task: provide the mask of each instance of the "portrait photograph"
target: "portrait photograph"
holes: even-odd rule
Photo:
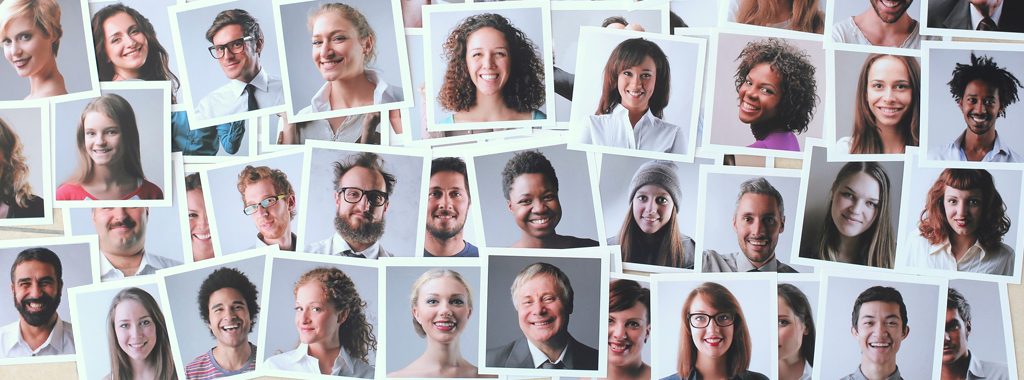
[[[988,377],[1006,376],[1008,378],[1016,377],[1018,372],[1012,339],[1012,328],[1009,316],[1006,287],[995,282],[960,279],[951,279],[948,284],[947,306],[944,315],[944,324],[939,327],[944,339],[942,350],[942,366],[949,368],[965,369],[969,367],[975,368],[974,373]]]
[[[822,321],[816,319],[819,302],[820,278],[818,274],[781,274],[778,279],[778,368],[779,378],[792,378],[796,376],[807,378],[813,373],[815,345],[819,327],[823,325]]]
[[[613,271],[609,277],[609,291],[608,358],[608,378],[638,374],[642,377],[650,376],[652,358],[650,341],[653,322],[651,291],[651,282],[648,277],[618,273]]]
[[[903,161],[827,161],[827,149],[821,141],[812,141],[805,160],[804,172],[797,213],[793,226],[800,242],[799,257],[793,256],[791,260],[804,265],[821,266],[834,265],[855,269],[880,268],[893,270],[896,256],[904,173]]]
[[[927,6],[922,7],[923,33],[945,36],[976,38],[1019,39],[1024,31],[1024,25],[1018,22],[1024,15],[1024,7],[1017,2],[1012,1],[982,2],[972,2],[968,0],[932,0],[927,2]]]
[[[54,157],[55,161],[54,178],[58,185],[54,193],[59,207],[152,207],[169,206],[171,201],[171,156],[168,142],[170,126],[170,90],[167,82],[134,82],[105,83],[100,97],[53,103]]]
[[[653,359],[652,378],[681,379],[690,376],[702,376],[696,366],[697,361],[724,361],[725,369],[731,378],[763,379],[776,373],[776,352],[778,337],[774,334],[777,321],[770,318],[775,312],[776,303],[771,302],[776,294],[777,275],[746,273],[726,275],[658,274],[653,277],[652,291],[653,317],[658,320],[656,333],[651,340]]]
[[[5,90],[0,96],[0,103],[13,103],[17,101],[48,98],[52,100],[80,99],[98,96],[100,91],[94,56],[94,50],[91,38],[87,3],[81,0],[13,0],[4,2],[0,9],[0,40],[4,40],[4,55],[7,62],[0,71],[0,83],[5,83]]]
[[[832,273],[823,278],[824,309],[818,312],[821,327],[815,354],[814,378],[840,378],[844,376],[900,376],[904,378],[932,378],[938,369],[938,357],[942,344],[936,330],[942,323],[947,280],[935,277],[882,274],[861,275]]]
[[[423,60],[426,70],[425,94],[431,101],[425,110],[429,131],[465,130],[470,129],[554,126],[555,115],[549,3],[536,1],[512,3],[456,4],[431,6],[423,9],[424,31],[424,53]]]
[[[304,150],[290,150],[262,155],[257,159],[241,162],[237,161],[210,166],[200,174],[213,243],[217,253],[224,255],[269,245],[279,245],[282,250],[295,251],[297,246],[298,222],[306,213],[298,207],[298,198],[301,193],[305,174],[303,170]]]
[[[484,277],[484,339],[479,355],[485,357],[483,373],[510,375],[539,375],[592,376],[605,372],[607,355],[606,344],[608,281],[608,262],[602,250],[594,248],[559,252],[550,251],[540,255],[525,255],[509,249],[489,251]],[[531,346],[538,348],[536,357],[532,353]],[[557,353],[563,351],[564,355],[559,358]]]
[[[281,78],[282,65],[278,51],[280,42],[276,42],[279,31],[275,23],[271,1],[265,0],[253,2],[235,0],[195,3],[180,3],[168,8],[172,35],[178,54],[179,79],[182,83],[182,95],[179,103],[188,114],[190,128],[195,129],[232,122],[241,119],[286,111],[284,89]]]
[[[95,263],[98,256],[95,237],[76,237],[72,238],[50,238],[11,240],[0,244],[0,266],[10,269],[11,276],[9,285],[10,293],[4,291],[0,298],[7,306],[0,313],[0,335],[5,345],[0,350],[0,364],[17,364],[76,361],[76,350],[73,334],[72,315],[68,296],[70,288],[99,282],[98,268]],[[23,339],[25,333],[35,333],[49,331],[45,341],[30,343]]]
[[[1019,281],[1022,260],[1019,245],[1020,235],[1022,174],[1020,170],[998,169],[949,168],[922,166],[917,159],[908,155],[904,182],[903,207],[900,228],[900,247],[896,262],[896,269],[909,272],[980,280],[1015,283]]]
[[[412,90],[406,54],[404,29],[401,24],[400,1],[359,0],[342,3],[321,0],[313,1],[283,2],[276,4],[281,24],[293,27],[281,28],[279,43],[285,48],[278,50],[284,67],[288,121],[294,123],[408,107],[411,103]]]
[[[979,43],[950,43],[943,45],[928,43],[923,45],[924,68],[922,74],[924,81],[923,92],[927,94],[922,105],[921,147],[926,161],[959,161],[974,167],[1008,166],[1019,169],[1024,165],[1009,165],[1005,163],[1024,163],[1024,158],[1016,147],[1024,140],[1024,131],[1013,127],[1024,122],[1024,106],[1019,104],[1019,95],[1024,89],[1024,47]]]
[[[915,51],[904,54],[892,54],[889,50],[873,49],[860,51],[830,50],[825,53],[833,64],[826,68],[834,86],[830,90],[833,101],[828,105],[833,108],[834,130],[826,131],[826,139],[835,139],[835,148],[830,150],[830,156],[839,159],[853,159],[845,156],[852,155],[859,159],[883,161],[902,160],[907,146],[916,146],[920,145],[922,91],[920,58]]]
[[[588,80],[581,81],[573,105],[570,147],[582,149],[617,152],[634,152],[654,158],[667,158],[690,161],[696,146],[700,97],[704,76],[706,41],[702,38],[665,35],[645,32],[612,30],[590,26],[581,28],[579,43],[582,54],[577,55],[575,74]],[[602,66],[593,62],[606,62]]]
[[[869,0],[856,0],[852,1],[820,1],[826,6],[826,25],[825,44],[847,49],[853,45],[886,47],[908,49],[919,49],[921,40],[931,39],[931,36],[920,36],[925,23],[921,16],[921,4],[927,2],[908,0],[900,0],[884,4]]]
[[[415,257],[422,248],[422,227],[425,213],[426,187],[425,178],[429,177],[429,160],[426,156],[427,151],[398,147],[365,147],[349,144],[318,142],[311,145],[305,167],[308,172],[306,189],[298,205],[307,211],[299,226],[299,241],[303,252],[334,254],[341,252],[342,248],[320,251],[313,246],[333,246],[332,241],[343,240],[355,251],[365,251],[357,246],[378,244],[380,251],[376,257]],[[376,199],[381,194],[384,199]]]
[[[379,340],[381,291],[378,287],[378,264],[374,261],[298,253],[273,253],[268,255],[261,305],[264,314],[259,326],[260,331],[275,331],[275,334],[262,334],[258,343],[257,366],[261,374],[277,376],[329,378],[340,376],[351,378],[375,378],[376,357],[383,344]],[[316,352],[340,344],[341,348],[337,358],[317,358],[311,346],[320,346]],[[344,360],[346,366],[335,365],[332,373],[321,373],[317,360]]]
[[[52,223],[53,196],[52,179],[51,151],[53,144],[49,124],[50,110],[45,101],[26,101],[19,106],[0,106],[0,206],[3,210],[0,226],[13,226]]]
[[[565,149],[565,145],[549,145],[532,141],[528,144],[508,145],[481,145],[473,150],[475,156],[466,160],[469,170],[472,174],[470,185],[477,200],[472,205],[483,240],[482,246],[494,247],[543,248],[572,248],[598,246],[601,237],[597,225],[595,186],[589,175],[589,166],[586,152]]]
[[[769,33],[783,31],[799,32],[820,35],[824,32],[826,3],[832,1],[820,0],[804,0],[792,3],[792,9],[788,10],[781,6],[774,0],[729,0],[720,3],[726,9],[722,13],[723,20],[722,24],[761,33]]]
[[[798,158],[805,145],[804,140],[808,137],[820,138],[823,134],[824,108],[827,91],[825,72],[825,51],[820,40],[802,36],[766,37],[754,34],[714,33],[709,42],[709,66],[705,115],[702,146],[726,153],[731,153]]]

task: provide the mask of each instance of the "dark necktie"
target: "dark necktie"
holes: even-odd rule
[[[249,111],[258,110],[259,108],[256,97],[255,93],[256,89],[254,85],[250,84],[246,84],[245,90],[248,94],[248,106],[247,110]]]
[[[564,362],[552,363],[548,360],[545,361],[545,362],[541,364],[540,369],[564,369],[565,367]]]
[[[354,251],[350,250],[345,250],[341,252],[342,256],[360,258],[366,258],[365,255],[361,254],[356,254]]]
[[[982,31],[997,31],[998,29],[996,22],[990,17],[986,17],[978,24],[977,30]]]
[[[759,272],[758,268],[754,268],[747,271],[748,272]]]

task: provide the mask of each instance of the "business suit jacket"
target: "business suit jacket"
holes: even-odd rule
[[[969,0],[932,0],[929,4],[928,26],[934,28],[956,29],[973,30]],[[1024,32],[1024,2],[1010,0],[1004,1],[1000,20],[996,20],[999,31],[1014,32]]]
[[[487,366],[492,367],[519,368],[535,368],[533,362],[526,338],[521,337],[507,344],[487,350],[486,359]],[[598,370],[598,350],[576,341],[570,334],[564,358],[565,369],[586,370]]]

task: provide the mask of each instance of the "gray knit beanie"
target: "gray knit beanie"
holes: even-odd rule
[[[672,198],[674,204],[678,205],[681,197],[681,190],[677,173],[677,167],[674,162],[662,160],[655,160],[644,163],[637,171],[634,175],[630,183],[630,190],[629,199],[632,200],[637,190],[641,187],[648,184],[653,184],[661,187],[667,191]],[[679,208],[676,208],[677,213]]]

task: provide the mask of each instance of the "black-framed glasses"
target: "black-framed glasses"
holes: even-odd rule
[[[232,54],[236,54],[240,53],[245,49],[246,43],[253,40],[253,36],[246,36],[221,45],[214,45],[207,48],[213,58],[220,59],[224,57],[226,51],[230,50]]]
[[[255,204],[247,205],[243,208],[243,213],[246,215],[251,215],[256,213],[260,207],[267,209],[288,196],[287,194],[278,194],[280,195],[271,196],[264,199]]]
[[[720,327],[725,327],[733,325],[736,319],[736,315],[728,312],[725,312],[712,315],[704,313],[689,313],[687,317],[690,325],[695,328],[705,328],[709,326],[712,320]]]
[[[377,190],[365,190],[355,187],[342,187],[338,193],[348,203],[354,204],[360,202],[364,196],[365,196],[370,204],[375,207],[382,207],[388,200],[388,196],[386,192]]]

